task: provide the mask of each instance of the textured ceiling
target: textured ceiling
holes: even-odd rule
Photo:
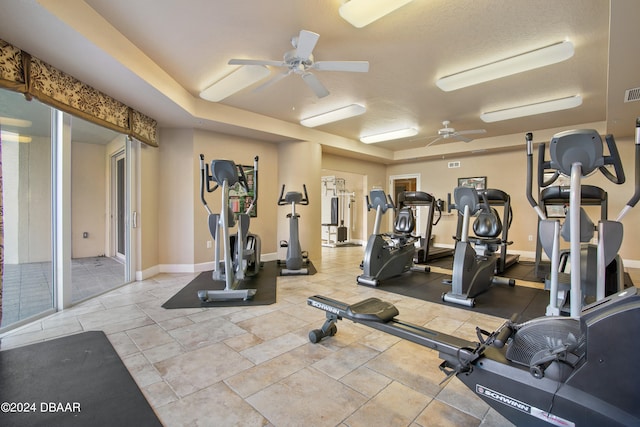
[[[326,150],[365,156],[383,161],[425,157],[451,143],[442,141],[429,148],[424,147],[447,119],[456,130],[486,129],[486,133],[469,144],[469,150],[482,149],[484,140],[533,130],[569,127],[585,123],[607,122],[607,127],[630,135],[636,115],[640,115],[640,103],[623,103],[624,89],[640,86],[637,58],[632,57],[639,31],[629,17],[640,13],[640,3],[634,0],[616,0],[611,14],[609,0],[474,1],[417,0],[360,30],[339,17],[340,0],[237,0],[233,1],[211,0],[67,0],[24,0],[5,4],[0,19],[0,37],[157,119],[162,127],[194,127],[274,141],[317,140]],[[371,64],[369,73],[317,71],[316,75],[331,93],[318,100],[298,75],[291,75],[258,93],[249,88],[215,104],[199,99],[199,92],[236,68],[226,63],[232,58],[281,60],[285,52],[291,49],[290,38],[304,29],[321,34],[314,51],[315,60],[366,60]],[[575,56],[562,63],[451,92],[443,92],[434,83],[439,77],[567,39],[575,44]],[[570,110],[493,123],[481,122],[480,113],[577,94],[583,95],[583,106]],[[368,109],[364,115],[312,129],[301,127],[298,120],[351,103],[361,103]],[[358,137],[410,126],[419,129],[419,136],[367,146],[359,142]],[[610,15],[616,20],[609,30]]]

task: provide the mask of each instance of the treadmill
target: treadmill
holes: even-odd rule
[[[420,247],[415,250],[414,261],[415,264],[424,264],[436,259],[452,256],[454,252],[454,248],[446,248],[436,247],[432,245],[432,228],[439,222],[442,213],[434,198],[431,194],[420,191],[405,191],[398,194],[398,204],[400,208],[405,206],[414,207],[428,207],[427,223],[424,237],[420,237]],[[437,210],[438,216],[434,216]]]

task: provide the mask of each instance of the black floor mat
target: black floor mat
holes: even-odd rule
[[[252,299],[248,300],[205,302],[200,301],[197,295],[198,290],[219,290],[224,289],[224,281],[213,281],[211,271],[202,272],[198,276],[162,305],[162,307],[166,309],[209,307],[249,306],[258,305],[269,305],[276,302],[276,289],[277,279],[280,269],[276,261],[270,261],[264,263],[259,273],[255,276],[242,281],[240,289],[257,289],[256,293]]]
[[[467,307],[442,301],[442,294],[451,290],[451,286],[442,283],[443,279],[450,279],[451,276],[434,272],[428,273],[409,272],[399,276],[385,281],[377,289],[412,297],[431,302],[469,310],[503,318],[509,318],[515,313],[519,314],[518,321],[525,321],[537,317],[544,316],[549,299],[549,293],[543,290],[521,286],[493,285],[485,292],[479,295],[475,299],[476,304],[474,308]]]
[[[0,415],[0,426],[158,426],[162,425],[142,393],[103,332],[91,331],[0,352],[0,401],[3,406]]]

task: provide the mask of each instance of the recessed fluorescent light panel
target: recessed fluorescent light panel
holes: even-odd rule
[[[528,116],[556,111],[578,107],[582,104],[582,97],[579,95],[547,101],[490,112],[482,113],[480,117],[484,122],[493,122],[507,120],[515,118]]]
[[[218,102],[239,91],[263,79],[269,75],[270,71],[266,66],[260,65],[245,65],[240,67],[236,70],[207,88],[200,93],[200,97],[211,102]]]
[[[418,130],[414,128],[407,128],[388,132],[367,136],[361,137],[360,140],[362,142],[368,144],[391,140],[399,139],[417,135]]]
[[[32,122],[28,120],[17,119],[8,117],[1,116],[3,117],[0,117],[0,125],[7,126],[22,127],[27,128],[32,126]]]
[[[444,77],[436,81],[436,85],[444,91],[451,91],[493,80],[526,71],[560,62],[568,59],[572,57],[574,53],[574,45],[569,41],[564,41],[488,64]]]
[[[10,142],[29,143],[33,140],[30,136],[26,136],[18,134],[19,133],[10,132],[2,130],[1,132],[0,130],[0,139],[5,142]]]
[[[340,6],[339,11],[340,16],[356,28],[361,28],[375,21],[412,1],[413,0],[348,0]]]
[[[304,119],[299,122],[304,126],[309,127],[314,127],[319,126],[363,114],[366,110],[366,108],[359,104],[352,104],[347,106],[321,114]]]

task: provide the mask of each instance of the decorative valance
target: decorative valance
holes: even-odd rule
[[[0,39],[0,87],[23,93],[29,100],[33,97],[46,104],[86,120],[130,136],[148,145],[157,146],[157,122],[152,119],[86,84]]]

